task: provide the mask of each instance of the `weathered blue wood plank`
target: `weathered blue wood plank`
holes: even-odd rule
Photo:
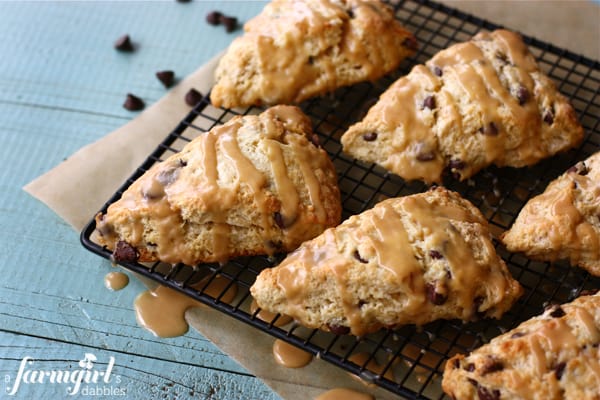
[[[273,395],[261,382],[250,376],[238,374],[233,380],[230,373],[216,369],[146,358],[129,354],[78,345],[68,345],[55,341],[0,332],[0,397],[5,398],[27,399],[46,398],[51,399],[96,397],[93,393],[101,393],[107,398],[186,398],[191,397],[217,400],[222,399],[275,399]],[[90,375],[86,382],[83,378],[78,389],[74,383],[55,378],[51,381],[51,371],[68,372],[77,381],[78,371],[86,371],[89,366]],[[49,372],[41,382],[33,380],[33,371]],[[93,371],[106,373],[112,363],[112,366],[106,380],[100,376],[94,381]],[[79,362],[85,359],[87,353],[92,363],[82,367]],[[24,357],[30,357],[32,362],[23,362]],[[19,371],[22,369],[23,373],[19,379]],[[14,395],[9,395],[14,390]]]

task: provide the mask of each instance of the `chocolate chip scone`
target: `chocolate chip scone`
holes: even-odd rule
[[[258,115],[238,116],[191,141],[181,151],[156,164],[125,191],[121,199],[109,206],[106,214],[97,214],[96,221],[99,242],[112,250],[116,261],[160,261],[193,265],[200,263],[224,261],[237,256],[263,254],[293,250],[306,240],[315,237],[328,227],[337,225],[341,217],[340,197],[335,169],[326,152],[319,147],[309,119],[298,108],[290,106],[275,106]]]
[[[408,324],[422,325],[438,319],[453,319],[472,320],[484,317],[499,318],[522,293],[522,288],[513,278],[492,244],[487,222],[478,209],[457,194],[440,186],[424,193],[385,200],[369,210],[351,217],[335,228],[328,229],[313,240],[304,243],[277,266],[261,272],[251,289],[251,293],[260,307],[272,312],[289,315],[304,326],[360,336],[383,327],[391,328]]]
[[[415,52],[417,44],[413,35],[402,27],[396,19],[390,7],[377,0],[274,0],[266,6],[262,12],[245,24],[243,35],[232,42],[219,64],[215,73],[216,82],[211,92],[210,98],[213,105],[227,108],[244,106],[298,103],[308,98],[330,92],[340,87],[368,80],[375,80],[396,69],[401,61]]]
[[[582,400],[600,400],[600,294],[581,297],[567,304],[560,306],[556,305],[548,307],[543,314],[522,323],[518,327],[495,338],[489,343],[477,349],[467,356],[457,355],[447,361],[442,382],[443,390],[454,399],[507,400],[516,399],[555,400],[563,399]]]
[[[407,180],[422,180],[441,183],[445,170],[461,181],[468,178],[489,165],[517,167],[527,166],[579,144],[583,137],[583,130],[569,101],[558,92],[554,84],[540,69],[519,35],[505,30],[481,32],[467,42],[454,45],[440,52],[424,64],[415,66],[410,73],[392,84],[369,111],[363,120],[351,126],[341,139],[345,151],[360,160],[376,163]]]
[[[523,252],[527,257],[537,260],[548,261],[568,259],[572,265],[577,265],[600,277],[600,151],[583,161],[579,162],[549,184],[543,193],[529,200],[520,212],[511,228],[503,234],[501,239],[510,252]]]

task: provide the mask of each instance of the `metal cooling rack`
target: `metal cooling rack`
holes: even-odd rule
[[[577,268],[570,267],[565,263],[536,263],[516,254],[510,254],[495,242],[498,251],[514,276],[525,289],[525,294],[501,320],[487,320],[465,324],[459,321],[439,321],[418,329],[410,325],[394,331],[386,330],[360,338],[346,335],[339,336],[317,330],[311,330],[292,324],[276,327],[277,318],[266,322],[257,317],[258,311],[250,312],[251,299],[249,288],[262,268],[275,266],[283,257],[247,257],[234,260],[224,265],[211,264],[192,267],[181,265],[123,263],[124,267],[173,288],[275,337],[300,347],[368,381],[406,398],[431,399],[445,398],[440,388],[441,374],[446,359],[457,353],[469,352],[528,318],[541,312],[546,304],[570,301],[586,289],[600,288],[600,280]],[[357,161],[342,153],[339,138],[350,124],[360,119],[382,91],[398,77],[407,73],[414,64],[424,62],[437,52],[456,42],[465,41],[482,29],[493,30],[500,26],[427,0],[392,1],[397,18],[418,38],[420,49],[414,57],[404,62],[397,72],[373,84],[365,83],[338,90],[333,95],[308,101],[300,106],[311,119],[322,144],[333,160],[339,177],[344,219],[369,208],[384,198],[406,195],[427,190],[423,183],[408,183],[376,166]],[[523,38],[545,72],[557,83],[560,91],[570,98],[586,131],[585,142],[577,149],[542,162],[530,169],[488,168],[467,182],[459,183],[448,180],[445,185],[473,202],[487,218],[495,238],[511,226],[519,211],[528,199],[542,192],[548,183],[577,161],[600,149],[600,63],[529,37]],[[102,211],[119,198],[129,185],[155,163],[178,151],[193,138],[239,114],[256,114],[263,110],[254,107],[243,110],[225,110],[212,107],[207,96],[180,123],[103,207]],[[228,303],[221,300],[227,288],[215,298],[203,291],[217,275],[228,277],[239,289],[237,297]],[[110,251],[95,244],[91,238],[96,224],[92,220],[81,234],[82,243],[88,250],[110,259]],[[353,362],[348,358],[359,352],[367,353],[365,360]]]

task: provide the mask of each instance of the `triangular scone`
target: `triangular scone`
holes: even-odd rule
[[[417,39],[401,26],[388,6],[377,0],[275,0],[265,6],[260,14],[246,23],[243,35],[233,41],[220,61],[215,74],[216,81],[210,96],[213,105],[227,108],[254,105],[264,105],[298,103],[308,98],[330,92],[340,87],[364,81],[377,79],[397,68],[401,61],[415,52]]]
[[[468,178],[489,165],[517,167],[527,166],[579,144],[583,137],[583,130],[569,101],[558,92],[553,82],[541,72],[535,60],[518,34],[504,30],[478,33],[472,40],[452,46],[440,52],[424,64],[415,66],[409,74],[399,79],[384,92],[362,121],[351,126],[341,139],[345,151],[360,160],[376,163],[407,180],[419,179],[428,182],[441,182],[445,169],[461,181]]]
[[[155,165],[129,187],[120,200],[110,205],[106,214],[95,217],[99,242],[112,250],[116,261],[160,261],[193,265],[207,262],[224,261],[239,256],[292,251],[304,241],[314,237],[327,228],[338,224],[341,217],[341,207],[336,171],[325,150],[319,147],[313,134],[310,120],[298,108],[290,106],[275,106],[258,115],[238,116],[191,141],[178,153]]]
[[[262,271],[251,288],[251,292],[258,305],[266,310],[291,316],[304,326],[357,335],[373,332],[381,327],[393,327],[408,324],[422,325],[438,319],[453,319],[472,320],[483,316],[499,318],[521,294],[522,288],[513,278],[492,244],[487,222],[476,207],[456,193],[438,186],[427,192],[405,197],[389,199],[362,213],[351,217],[335,228],[328,229],[316,238],[303,244],[276,267]]]
[[[477,349],[467,356],[457,355],[446,362],[442,385],[443,389],[452,399],[461,400],[483,399],[512,400],[599,400],[600,393],[600,294],[582,296],[568,304],[549,306],[543,313],[524,322],[514,329],[495,338],[489,343]]]
[[[582,162],[579,162],[549,184],[543,193],[529,200],[520,212],[512,227],[502,235],[502,241],[510,252],[522,252],[529,258],[545,261],[568,259],[572,265],[580,266],[596,276],[600,275],[600,151]]]

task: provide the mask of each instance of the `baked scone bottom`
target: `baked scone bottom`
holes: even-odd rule
[[[548,185],[544,192],[528,201],[509,230],[503,234],[502,241],[510,252],[521,252],[533,259],[547,261],[566,259],[573,265],[581,266],[594,275],[600,276],[600,152],[594,154],[584,161],[578,163]]]
[[[519,399],[552,400],[568,399],[577,400],[596,400],[600,398],[600,294],[579,297],[570,303],[561,306],[555,305],[548,307],[544,313],[520,324],[518,327],[495,338],[489,343],[467,355],[457,355],[446,362],[442,384],[444,391],[454,399],[487,399],[504,400]]]
[[[475,207],[456,193],[439,187],[421,194],[385,200],[372,209],[352,217],[301,246],[276,267],[262,271],[251,289],[251,293],[260,307],[269,311],[289,315],[305,326],[360,336],[383,327],[394,327],[407,324],[421,325],[439,319],[452,319],[473,320],[484,316],[499,318],[521,294],[522,288],[510,275],[504,263],[495,251],[485,219]]]
[[[527,166],[579,144],[583,137],[583,130],[572,107],[547,76],[543,74],[519,35],[505,30],[478,33],[472,40],[454,45],[441,51],[423,65],[416,65],[408,75],[400,78],[385,91],[361,121],[351,126],[341,139],[345,152],[363,161],[376,163],[407,180],[421,180],[440,183],[446,171],[461,181],[468,178],[489,165],[517,167]]]
[[[330,92],[338,88],[363,81],[374,80],[396,69],[403,59],[415,53],[416,43],[414,36],[400,25],[389,6],[379,1],[367,0],[303,0],[299,1],[275,0],[267,4],[260,14],[246,23],[243,35],[233,41],[220,61],[215,73],[215,84],[210,95],[213,105],[229,108],[253,105],[298,103],[308,98]]]
[[[126,190],[121,199],[109,206],[106,215],[99,214],[96,219],[98,241],[112,250],[116,261],[160,261],[192,265],[209,262],[221,262],[238,256],[264,254],[293,250],[304,241],[314,237],[327,228],[339,223],[341,212],[340,198],[335,169],[327,154],[318,144],[309,119],[300,109],[290,106],[275,106],[258,115],[238,116],[191,141],[181,151],[156,164]]]

